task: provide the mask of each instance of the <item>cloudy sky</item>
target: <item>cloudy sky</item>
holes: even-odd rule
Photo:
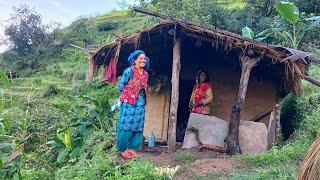
[[[93,16],[109,12],[115,9],[119,9],[119,7],[116,0],[0,0],[0,21],[3,22],[8,19],[12,13],[12,6],[18,6],[21,4],[26,4],[34,9],[34,10],[42,15],[44,21],[47,23],[54,21],[55,22],[60,22],[64,26],[68,25],[78,17],[84,15],[93,15]],[[0,36],[4,36],[4,28],[2,22],[0,25]],[[0,52],[4,51],[5,47],[0,47]]]

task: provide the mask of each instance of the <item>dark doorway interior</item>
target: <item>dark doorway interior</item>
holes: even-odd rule
[[[189,99],[191,95],[193,87],[193,86],[195,82],[191,80],[180,80],[179,89],[179,102],[178,107],[177,122],[177,126],[176,133],[177,131],[176,140],[178,142],[182,142],[184,138],[185,131],[187,126],[188,120],[190,113],[189,106],[188,108],[189,103]]]

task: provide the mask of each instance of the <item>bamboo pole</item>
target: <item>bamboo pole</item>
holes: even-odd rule
[[[69,45],[73,47],[84,51],[90,53],[88,54],[92,54],[92,52],[86,49],[76,45],[70,43]]]
[[[172,80],[171,78],[172,88],[170,110],[169,117],[168,138],[168,151],[175,151],[176,147],[176,130],[177,114],[179,98],[179,78],[181,66],[180,58],[181,56],[181,39],[179,38],[178,37],[174,43],[173,50],[173,54],[172,75]]]
[[[229,129],[227,137],[225,141],[228,149],[228,153],[233,155],[241,152],[240,148],[238,135],[239,133],[239,128],[241,116],[241,110],[245,100],[247,88],[252,68],[261,60],[261,57],[253,58],[251,58],[245,55],[244,54],[241,58],[242,66],[241,78],[240,79],[238,95],[237,96],[237,100],[235,104],[232,108],[230,119]]]

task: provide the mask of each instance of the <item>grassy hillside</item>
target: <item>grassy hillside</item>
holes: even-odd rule
[[[6,169],[0,169],[0,179],[18,178],[29,179],[159,179],[173,179],[167,174],[162,174],[155,171],[156,165],[139,159],[133,160],[126,163],[119,163],[115,151],[115,125],[117,118],[116,100],[119,95],[116,86],[102,84],[96,79],[89,83],[85,83],[88,53],[76,49],[64,48],[62,52],[40,64],[37,70],[25,70],[20,77],[12,80],[10,89],[3,91],[5,110],[3,115],[11,120],[11,128],[0,127],[0,159],[4,162],[8,161],[13,152],[19,152],[19,156],[11,161]],[[320,89],[303,81],[303,93],[295,98],[289,97],[283,102],[296,102],[287,106],[295,105],[300,115],[297,121],[297,127],[289,139],[268,152],[253,156],[240,155],[235,158],[242,166],[233,173],[228,175],[211,172],[207,172],[206,176],[189,176],[195,179],[210,179],[214,178],[227,179],[295,179],[301,161],[315,138],[320,135]],[[115,35],[125,36],[144,28],[155,21],[142,15],[130,16],[130,11],[117,11],[88,20],[89,35],[93,44],[103,45],[115,39]],[[186,159],[188,163],[181,167],[177,174],[182,174],[187,166],[191,166],[195,159],[193,154],[177,154],[176,159]],[[243,1],[220,1],[223,5],[229,8],[238,8],[244,6]],[[314,66],[308,71],[311,75],[320,79],[320,67]],[[73,38],[80,46],[85,45],[80,36]],[[64,29],[62,34],[67,34],[73,31],[72,26],[76,23]]]

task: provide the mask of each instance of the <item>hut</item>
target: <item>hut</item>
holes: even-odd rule
[[[143,49],[151,59],[151,70],[149,74],[149,96],[147,100],[145,128],[145,136],[154,131],[157,140],[168,142],[168,150],[174,150],[176,143],[176,130],[185,127],[189,114],[188,103],[198,70],[204,69],[209,72],[213,88],[214,100],[211,107],[211,115],[215,116],[230,122],[229,131],[226,143],[230,153],[233,154],[239,151],[238,133],[240,120],[268,121],[272,112],[280,108],[275,108],[283,98],[290,92],[299,93],[301,88],[301,80],[308,77],[310,81],[318,82],[306,75],[308,63],[315,58],[309,53],[278,46],[274,46],[252,40],[231,32],[180,20],[142,9],[136,8],[137,11],[156,16],[165,19],[158,24],[127,37],[119,37],[115,41],[96,50],[89,59],[89,69],[87,79],[91,80],[99,68],[108,69],[110,63],[116,63],[116,75],[121,75],[127,66],[127,58],[134,49]],[[272,116],[272,118],[279,118],[279,116]]]

